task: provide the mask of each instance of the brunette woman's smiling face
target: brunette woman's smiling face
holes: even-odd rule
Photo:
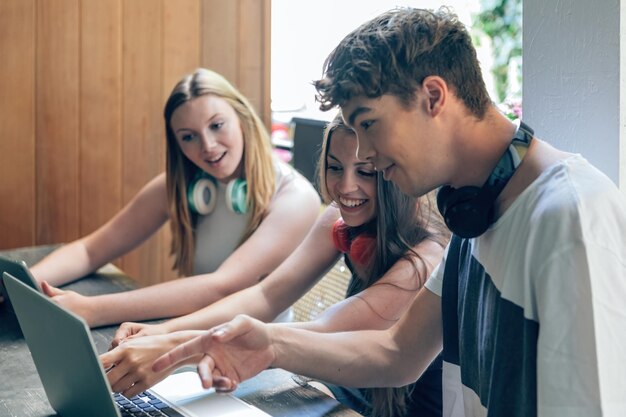
[[[355,134],[345,129],[338,129],[332,133],[326,159],[326,184],[329,194],[340,209],[344,222],[353,228],[367,223],[376,217],[377,175],[372,164],[357,159],[357,142]]]

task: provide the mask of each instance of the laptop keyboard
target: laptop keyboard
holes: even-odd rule
[[[113,393],[113,398],[119,409],[122,417],[136,417],[158,416],[181,417],[185,417],[178,412],[149,392],[143,392],[129,399],[118,393]]]

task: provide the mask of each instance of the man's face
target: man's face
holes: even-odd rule
[[[361,160],[373,163],[378,171],[382,171],[386,180],[392,180],[405,194],[420,196],[438,187],[441,183],[438,179],[440,175],[437,170],[441,152],[437,138],[436,125],[424,109],[425,103],[418,97],[408,106],[403,104],[396,96],[384,95],[378,98],[355,97],[342,107],[342,112],[345,122],[356,131],[358,142],[357,157]]]

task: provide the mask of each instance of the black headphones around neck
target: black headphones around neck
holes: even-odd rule
[[[442,215],[447,226],[453,233],[463,238],[471,238],[481,236],[494,221],[494,203],[500,193],[514,173],[524,157],[527,151],[534,134],[533,130],[524,123],[520,121],[511,143],[482,187],[467,186],[456,189],[449,186],[442,186],[437,195],[437,206]]]

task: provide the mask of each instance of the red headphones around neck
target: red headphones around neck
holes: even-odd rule
[[[374,254],[376,246],[376,236],[370,232],[364,232],[360,233],[355,236],[355,229],[345,224],[341,217],[333,224],[332,233],[332,238],[335,246],[340,252],[348,254],[350,260],[360,265],[367,265]]]

